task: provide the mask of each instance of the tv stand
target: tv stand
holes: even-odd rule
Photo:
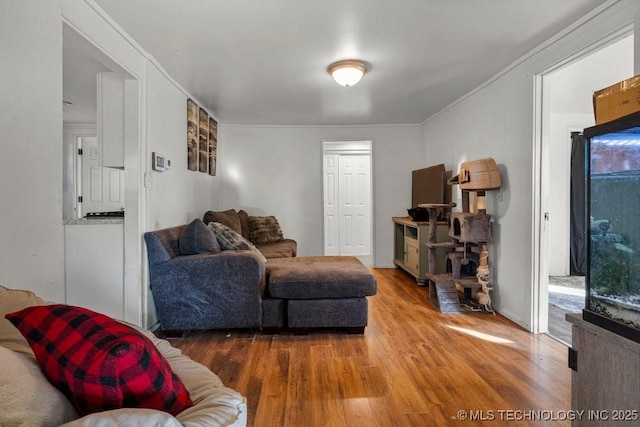
[[[393,217],[394,227],[394,264],[415,277],[418,285],[423,286],[427,284],[430,263],[433,263],[435,271],[444,273],[446,270],[446,260],[444,256],[437,257],[427,246],[430,238],[430,221],[425,221],[415,222],[409,217]],[[433,227],[436,238],[440,241],[444,240],[448,238],[448,226],[447,222],[436,222]]]

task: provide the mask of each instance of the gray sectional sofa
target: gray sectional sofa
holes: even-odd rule
[[[272,319],[273,323],[263,322],[263,294],[265,286],[265,258],[254,250],[221,250],[217,252],[203,251],[198,254],[181,252],[179,242],[188,225],[184,225],[146,233],[144,236],[147,248],[151,291],[155,302],[162,328],[168,336],[186,330],[218,329],[233,328],[283,327],[283,318],[278,313],[278,307],[267,303],[264,310],[268,319]]]
[[[199,219],[189,224],[145,233],[149,265],[150,285],[162,328],[167,335],[178,335],[187,330],[258,328],[267,333],[275,333],[287,326],[298,331],[320,327],[334,327],[347,328],[351,332],[363,333],[369,317],[366,297],[376,294],[376,280],[369,270],[354,257],[265,257],[259,244],[246,246],[250,242],[246,239],[236,249],[227,245],[214,230],[229,229],[216,221],[206,227]],[[273,283],[273,291],[269,287],[270,279]],[[216,245],[228,247],[217,250]],[[291,244],[282,242],[285,248]]]

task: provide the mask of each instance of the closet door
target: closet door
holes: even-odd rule
[[[371,168],[370,155],[334,154],[325,154],[323,158],[325,255],[371,255]]]
[[[371,220],[370,213],[371,208],[370,201],[371,195],[370,180],[370,155],[339,155],[339,219],[340,255],[367,255],[371,254],[370,239]]]
[[[325,255],[340,255],[339,244],[339,172],[338,165],[340,155],[329,155],[325,154],[323,158],[324,199],[324,243],[325,247],[324,252]]]

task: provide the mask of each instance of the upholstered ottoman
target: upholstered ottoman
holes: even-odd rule
[[[371,273],[357,258],[348,256],[318,256],[275,259],[267,260],[267,288],[271,298],[286,300],[287,326],[297,332],[303,332],[310,328],[347,328],[348,332],[363,333],[368,321],[368,305],[366,297],[375,294],[377,289],[375,277]]]

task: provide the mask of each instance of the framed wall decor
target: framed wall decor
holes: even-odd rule
[[[216,176],[217,168],[217,122],[214,118],[209,116],[208,112],[191,99],[187,99],[187,150],[188,170],[198,171],[206,173],[212,176]]]
[[[198,171],[198,159],[199,135],[198,126],[199,122],[198,115],[198,107],[196,103],[190,99],[187,99],[187,162],[188,170]]]
[[[217,122],[213,118],[209,117],[209,175],[216,176],[217,158]]]
[[[203,108],[199,108],[199,152],[198,157],[199,171],[206,173],[208,172],[209,160],[208,161],[209,153],[209,125],[208,114]]]

